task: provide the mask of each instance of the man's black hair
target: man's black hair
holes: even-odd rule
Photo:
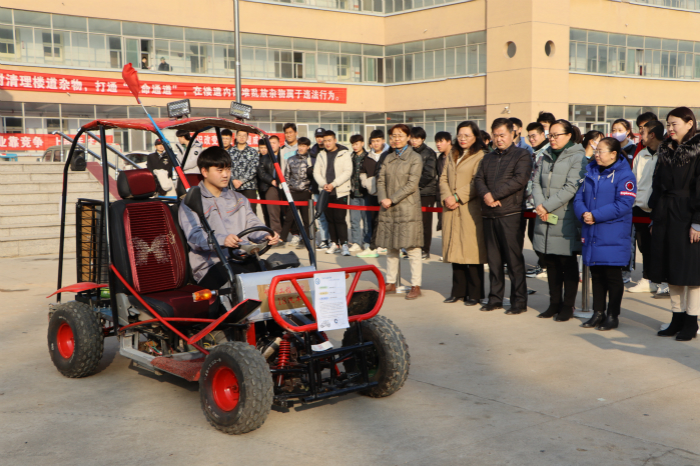
[[[362,135],[360,134],[355,134],[350,137],[350,143],[353,144],[357,142],[361,142],[364,143],[364,139]]]
[[[273,134],[269,138],[269,140],[275,139],[279,142],[280,140],[278,136]]]
[[[296,124],[292,123],[285,123],[283,127],[283,131],[285,131],[289,128],[293,129],[294,132],[297,132],[297,128]]]
[[[250,132],[245,129],[238,129],[236,132],[237,135],[239,132],[243,132],[247,134],[250,134],[248,133]]]
[[[311,140],[305,137],[300,137],[297,141],[298,145],[300,145],[311,146]]]
[[[533,130],[538,132],[539,133],[544,133],[544,128],[542,124],[538,122],[533,122],[529,124],[528,123],[527,129],[526,127],[528,133]]]
[[[653,121],[658,121],[658,118],[656,114],[652,112],[646,112],[641,114],[636,118],[636,124],[639,128],[640,127],[645,123]]]
[[[200,153],[200,154],[197,160],[197,165],[201,173],[202,168],[209,170],[208,169],[213,166],[219,168],[231,168],[231,157],[227,151],[218,146],[211,146]]]
[[[232,131],[228,129],[225,129],[221,130],[221,136],[233,136]]]
[[[435,142],[444,141],[442,140],[451,141],[452,139],[451,134],[448,132],[444,131],[440,131],[435,134]]]
[[[331,130],[326,130],[324,134],[324,137],[329,136],[333,136],[331,137],[336,138],[336,134],[335,132]]]
[[[664,131],[665,129],[663,123],[657,120],[652,120],[647,122],[644,126],[649,132],[654,134],[655,138],[659,141],[664,141]]]
[[[490,134],[487,132],[483,130],[481,130],[481,135],[484,142],[491,142],[492,139]]]
[[[505,126],[507,131],[512,132],[514,131],[514,127],[512,121],[509,120],[511,119],[505,118],[498,118],[493,121],[493,122],[491,126],[491,131],[495,131],[498,128]]]
[[[524,127],[523,126],[522,120],[521,120],[518,118],[514,117],[510,117],[509,119],[513,124],[514,125],[520,128]]]
[[[539,113],[537,120],[538,123],[547,122],[545,123],[553,124],[556,120],[556,119],[552,113],[542,111],[542,112]]]
[[[415,126],[417,127],[412,127],[411,132],[411,137],[425,140],[427,137],[425,130],[421,127]]]
[[[186,138],[187,141],[191,140],[190,132],[186,130],[177,130],[176,135],[177,138],[182,137]]]
[[[385,135],[383,131],[379,129],[374,129],[370,134],[370,142],[374,139],[385,139]]]

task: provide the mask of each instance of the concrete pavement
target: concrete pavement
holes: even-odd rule
[[[647,294],[625,294],[620,329],[608,332],[582,329],[578,318],[565,323],[535,318],[548,304],[546,279],[528,279],[529,286],[538,292],[530,297],[528,313],[510,317],[499,311],[484,313],[461,304],[441,304],[451,287],[451,268],[434,260],[424,263],[424,297],[408,302],[401,296],[387,298],[382,312],[401,328],[411,349],[411,369],[407,384],[395,395],[381,400],[352,395],[282,412],[273,410],[262,428],[244,436],[228,436],[210,428],[200,409],[198,386],[167,375],[161,377],[130,367],[129,361],[118,355],[114,337],[105,341],[105,355],[97,374],[80,380],[61,377],[50,361],[46,341],[48,295],[55,289],[56,257],[39,256],[19,259],[0,259],[0,432],[0,465],[210,465],[214,464],[367,465],[641,465],[672,466],[700,465],[700,342],[683,343],[654,336],[660,323],[669,320],[669,300],[653,299]],[[384,269],[385,257],[365,260],[323,254],[319,254],[320,269],[374,262]],[[67,259],[66,284],[75,277],[74,260]],[[536,256],[528,249],[525,256],[532,265]],[[404,278],[408,278],[407,261],[403,261]],[[433,253],[439,253],[439,238],[433,246]]]

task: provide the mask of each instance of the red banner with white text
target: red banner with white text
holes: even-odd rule
[[[110,79],[109,78],[12,71],[0,69],[0,89],[43,92],[124,96],[131,96],[130,91],[121,77]],[[243,101],[321,102],[343,104],[347,103],[347,88],[252,85],[243,85],[241,92]],[[219,84],[188,82],[162,82],[141,80],[140,94],[142,98],[147,97],[164,98],[175,100],[186,98],[195,99],[235,100],[235,83]]]
[[[0,133],[0,151],[43,151],[52,146],[61,145],[61,137],[57,135],[47,134],[30,134],[8,133]],[[88,139],[86,135],[82,135],[79,142],[84,145],[88,141],[89,145],[97,145],[96,141],[92,139]],[[106,135],[107,144],[113,144],[113,135]],[[68,147],[71,143],[64,139],[63,145]],[[68,135],[72,138],[76,135]]]

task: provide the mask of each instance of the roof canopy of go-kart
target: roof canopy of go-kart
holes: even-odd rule
[[[238,121],[222,118],[202,117],[200,118],[170,119],[164,118],[154,119],[159,129],[184,130],[191,132],[203,130],[207,128],[214,127],[236,131],[241,130],[262,136],[267,134],[257,127]],[[90,131],[97,130],[101,125],[108,129],[118,128],[127,129],[133,129],[156,132],[153,123],[147,118],[141,119],[98,119],[82,126],[82,131]]]

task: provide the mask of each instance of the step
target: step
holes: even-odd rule
[[[42,224],[53,221],[60,221],[58,206],[55,206],[54,211],[40,212],[8,213],[8,214],[0,213],[0,227],[20,226]],[[71,225],[75,223],[75,208],[68,208],[66,214],[66,223]]]
[[[4,237],[0,238],[0,257],[17,257],[47,254],[57,254],[59,250],[59,235],[50,235],[39,235],[20,238],[8,237]],[[67,228],[64,246],[64,253],[74,253],[76,244],[75,237],[75,232]]]
[[[40,202],[53,203],[57,205],[61,201],[62,191],[57,190],[52,191],[25,193],[3,193],[0,197],[0,203],[7,204],[17,202],[32,202],[36,203]],[[74,203],[78,198],[97,199],[104,199],[104,194],[101,185],[97,185],[97,189],[85,190],[81,192],[67,192],[67,203]]]
[[[17,214],[35,215],[50,214],[58,214],[61,197],[59,193],[52,202],[40,201],[29,201],[7,202],[4,197],[0,198],[0,215]],[[89,195],[79,196],[81,198],[88,199],[92,199],[100,201],[103,199],[103,192],[101,191],[98,193],[93,193]],[[67,204],[67,213],[75,213],[75,199],[71,200],[69,197],[73,195],[69,193]]]
[[[0,173],[32,172],[36,171],[40,171],[54,173],[62,173],[65,164],[61,162],[5,162],[0,164]]]
[[[4,173],[0,171],[0,183],[7,182],[12,182],[19,183],[24,182],[28,183],[33,182],[38,182],[49,181],[62,183],[63,177],[63,172],[35,171],[32,172]],[[90,172],[86,171],[82,172],[73,172],[69,171],[69,182],[92,180],[94,180]]]
[[[44,182],[22,183],[14,183],[0,182],[0,201],[5,194],[20,193],[31,193],[56,191],[61,192],[64,186],[61,181],[56,182],[50,181],[42,181]],[[102,184],[95,180],[82,180],[78,181],[72,181],[68,183],[67,192],[80,192],[91,191],[102,188]]]

